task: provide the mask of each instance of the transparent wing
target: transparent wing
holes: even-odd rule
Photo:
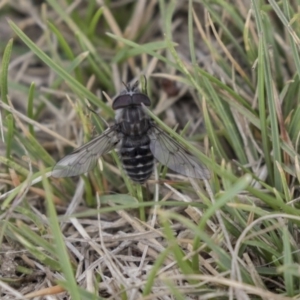
[[[113,149],[120,139],[116,130],[117,126],[112,126],[106,130],[99,136],[95,138],[89,142],[76,149],[70,154],[61,159],[55,166],[53,170],[51,175],[54,177],[67,177],[76,176],[87,172],[93,168],[96,164],[98,158],[102,155],[108,152]]]
[[[172,170],[185,176],[190,177],[202,179],[210,179],[210,173],[207,168],[200,163],[196,157],[191,154],[181,145],[160,128],[153,124],[153,126],[150,130],[149,134],[150,140],[150,148],[152,153],[157,160],[164,165],[168,167]]]

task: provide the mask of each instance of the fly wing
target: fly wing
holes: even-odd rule
[[[188,177],[197,178],[204,180],[210,178],[210,173],[207,168],[200,163],[196,157],[191,154],[180,144],[172,138],[165,132],[154,124],[153,125],[149,132],[150,142],[150,148],[153,155],[159,162],[168,167],[172,170]]]
[[[76,176],[87,172],[93,168],[96,164],[98,158],[113,149],[120,139],[117,130],[116,132],[117,126],[112,126],[106,130],[99,136],[95,138],[89,142],[76,149],[70,154],[61,159],[54,167],[51,175],[54,177],[67,177]]]

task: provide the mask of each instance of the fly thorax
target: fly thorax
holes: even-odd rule
[[[146,134],[149,128],[150,124],[150,120],[148,116],[146,114],[141,106],[128,106],[128,107],[116,110],[116,123],[120,124],[120,130],[124,135],[133,136],[140,136]]]

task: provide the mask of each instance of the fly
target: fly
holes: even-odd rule
[[[76,149],[70,154],[61,159],[55,166],[52,172],[52,176],[57,177],[67,177],[76,176],[87,172],[95,166],[99,157],[109,152],[113,149],[116,149],[120,157],[124,169],[132,181],[142,184],[151,176],[154,167],[155,159],[172,170],[188,177],[203,179],[210,179],[210,173],[207,168],[200,163],[197,158],[190,153],[179,143],[168,135],[165,131],[158,127],[144,109],[142,105],[150,106],[151,102],[148,96],[139,90],[138,81],[133,85],[125,84],[125,89],[114,99],[112,107],[116,112],[115,124],[107,129],[100,135],[89,142]]]

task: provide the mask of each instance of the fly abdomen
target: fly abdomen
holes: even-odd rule
[[[122,143],[120,151],[120,156],[125,170],[129,177],[134,181],[140,183],[144,183],[151,175],[153,170],[154,162],[154,158],[151,152],[150,147],[150,141],[149,136],[145,135],[143,136],[133,136],[135,137],[128,136],[124,137]]]

